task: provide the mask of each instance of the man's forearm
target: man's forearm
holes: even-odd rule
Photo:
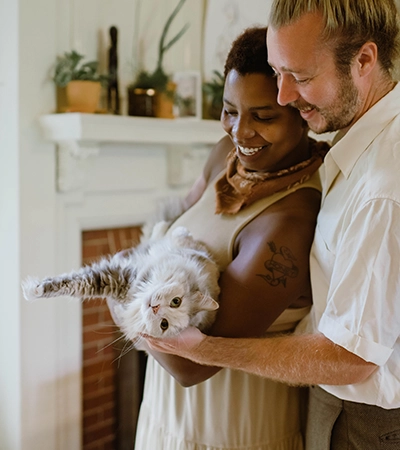
[[[327,339],[321,333],[312,335],[295,335],[256,339],[231,339],[212,337],[207,337],[187,356],[199,363],[240,370],[290,384],[299,385],[329,384],[334,385],[353,384],[364,380],[375,370],[376,366],[363,360]]]

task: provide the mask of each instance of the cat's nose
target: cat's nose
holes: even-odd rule
[[[153,306],[151,306],[151,307],[153,311],[154,314],[158,314],[157,313],[160,307],[160,304],[157,305]]]

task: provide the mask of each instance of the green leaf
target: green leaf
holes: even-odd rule
[[[70,52],[65,52],[63,56],[57,56],[54,72],[53,80],[57,86],[63,87],[73,80],[101,81],[104,86],[108,81],[109,77],[105,75],[100,75],[98,72],[98,61],[92,61],[81,64],[84,56],[73,50]]]
[[[179,12],[186,0],[180,0],[177,5],[168,18],[165,24],[160,38],[159,45],[157,68],[162,68],[163,57],[165,53],[173,44],[177,42],[183,34],[188,30],[189,24],[186,24],[176,36],[172,39],[171,39],[169,43],[165,45],[164,42],[170,27],[173,20]]]

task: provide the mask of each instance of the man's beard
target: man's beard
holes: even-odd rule
[[[325,125],[321,128],[314,130],[312,124],[308,124],[311,130],[318,134],[328,132],[334,132],[346,128],[351,125],[353,120],[361,106],[362,102],[357,89],[350,75],[341,74],[339,78],[339,86],[335,101],[331,106],[320,108],[314,105],[310,104],[303,105],[298,102],[293,102],[290,105],[298,109],[302,109],[306,107],[314,108],[325,120]]]

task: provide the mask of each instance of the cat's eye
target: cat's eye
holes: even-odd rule
[[[160,324],[160,328],[164,331],[168,329],[169,325],[168,320],[164,318],[164,320],[163,318]]]
[[[182,298],[176,297],[172,299],[170,303],[170,307],[174,308],[178,308],[181,304],[182,300],[180,299]]]

